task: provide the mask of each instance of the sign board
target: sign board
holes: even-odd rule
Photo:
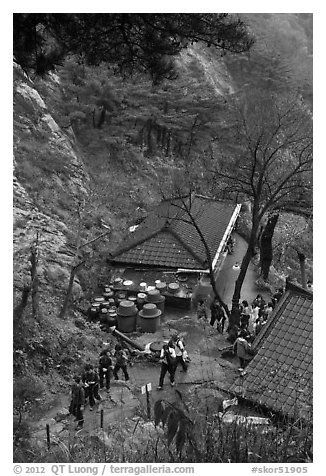
[[[147,393],[148,392],[152,390],[152,386],[151,383],[150,383],[146,384],[147,385],[141,387],[141,393],[144,394],[145,394],[147,389]]]

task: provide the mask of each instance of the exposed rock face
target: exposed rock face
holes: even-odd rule
[[[20,291],[30,280],[30,248],[38,233],[39,254],[38,275],[43,298],[48,294],[56,294],[67,287],[71,265],[74,254],[74,226],[76,222],[75,212],[79,203],[87,198],[89,178],[84,168],[73,141],[57,124],[47,109],[46,105],[30,79],[24,74],[18,66],[14,65],[14,230],[14,285],[19,300]],[[81,297],[82,290],[76,278],[73,291],[75,299]],[[59,87],[53,79],[53,87]],[[67,227],[66,223],[71,223],[71,228]]]
[[[218,60],[215,54],[213,57],[210,51],[198,44],[194,44],[181,52],[180,56],[181,60],[179,63],[181,67],[187,70],[193,61],[197,68],[201,69],[207,82],[207,85],[211,87],[217,97],[223,97],[234,93],[234,88],[232,83],[232,79],[224,63],[223,59]]]

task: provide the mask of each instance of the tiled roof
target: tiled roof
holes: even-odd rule
[[[230,390],[248,400],[288,416],[307,419],[311,417],[312,403],[313,351],[313,307],[312,296],[303,296],[288,290],[254,343],[254,347],[257,351],[256,355],[246,368],[246,376],[238,378]]]
[[[160,233],[137,245],[137,244],[114,259],[115,261],[124,262],[131,264],[144,265],[174,267],[178,262],[178,267],[191,268],[195,269],[198,268],[198,263],[190,253],[185,249],[183,247],[177,239],[169,233],[162,231]]]
[[[189,219],[180,200],[164,201],[153,210],[135,232],[129,234],[121,246],[112,256],[111,261],[115,263],[125,263],[137,265],[143,265],[193,269],[206,268],[205,262],[207,258],[204,246],[196,229]],[[215,255],[236,207],[233,203],[214,200],[199,196],[194,196],[191,205],[191,213],[199,227],[209,247],[212,259]]]

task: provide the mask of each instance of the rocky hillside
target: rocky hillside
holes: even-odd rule
[[[78,318],[78,313],[70,314],[68,320],[62,321],[58,317],[67,285],[75,251],[73,246],[75,238],[74,213],[79,203],[87,199],[89,191],[89,178],[78,152],[72,131],[65,132],[58,126],[32,81],[24,75],[18,66],[14,64],[14,211],[14,309],[17,310],[22,302],[23,292],[31,283],[31,250],[37,239],[38,262],[36,272],[39,283],[37,295],[39,306],[36,320],[32,318],[31,295],[20,319],[14,319],[14,384],[16,389],[25,388],[24,398],[28,399],[28,392],[38,395],[44,403],[53,399],[58,391],[67,385],[72,373],[84,362],[92,356],[92,351],[96,355],[104,337],[95,326],[85,340],[85,332],[76,327],[73,317]],[[73,301],[78,302],[83,296],[83,290],[77,277],[73,286]],[[54,75],[47,82],[48,88],[55,91],[58,86]]]
[[[86,199],[88,192],[89,177],[78,154],[72,131],[63,132],[52,117],[51,113],[31,81],[20,70],[15,64],[14,99],[14,268],[14,282],[17,302],[20,292],[29,278],[29,258],[30,248],[38,234],[38,248],[39,252],[38,273],[42,301],[47,302],[48,297],[57,295],[57,291],[66,285],[73,254],[73,250],[69,239],[71,232],[69,223],[78,203]],[[77,279],[74,286],[74,296],[81,296],[81,289]],[[48,82],[48,88],[56,88],[54,75]]]

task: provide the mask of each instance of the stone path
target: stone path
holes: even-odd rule
[[[242,259],[247,249],[247,243],[241,236],[236,233],[234,234],[235,244],[233,254],[226,256],[224,263],[217,280],[217,287],[221,293],[221,297],[231,309],[232,297],[234,290],[235,281],[238,275],[238,271],[233,269],[235,263],[241,264]],[[270,294],[260,290],[255,283],[258,277],[258,275],[253,264],[250,263],[242,286],[241,295],[241,300],[246,300],[250,303],[252,302],[258,293],[263,295],[264,299],[270,299]]]
[[[191,360],[187,373],[181,372],[179,367],[176,373],[176,386],[172,388],[169,383],[168,374],[165,378],[165,384],[163,390],[157,390],[160,368],[159,362],[137,362],[129,369],[130,381],[127,385],[121,381],[112,381],[110,397],[104,390],[100,392],[103,398],[96,410],[91,412],[87,406],[84,412],[85,422],[84,429],[80,432],[75,432],[76,423],[69,416],[59,421],[55,420],[58,410],[69,407],[69,395],[63,395],[60,402],[60,406],[52,409],[47,416],[34,424],[33,437],[37,439],[40,446],[46,445],[45,424],[50,423],[51,438],[55,440],[66,441],[80,434],[97,434],[100,428],[101,408],[104,415],[104,428],[108,428],[111,423],[130,421],[136,413],[143,415],[146,420],[146,396],[141,394],[141,386],[151,382],[153,389],[150,393],[150,402],[152,410],[156,399],[165,398],[172,402],[178,398],[176,390],[183,392],[190,388],[202,388],[212,382],[217,390],[226,392],[232,383],[238,375],[238,363],[236,358],[229,361],[222,359],[220,355],[220,349],[229,345],[226,339],[226,334],[221,335],[205,321],[198,321],[193,311],[176,310],[167,308],[164,314],[161,327],[155,334],[142,334],[132,338],[140,344],[145,345],[155,341],[168,340],[175,331],[180,332],[186,343],[187,350]],[[237,234],[236,241],[233,254],[227,256],[217,282],[222,298],[230,307],[237,273],[232,267],[236,262],[240,263],[246,249],[246,242]],[[242,289],[241,299],[252,301],[258,293],[268,298],[266,294],[258,290],[255,284],[257,277],[254,267],[250,264]]]

